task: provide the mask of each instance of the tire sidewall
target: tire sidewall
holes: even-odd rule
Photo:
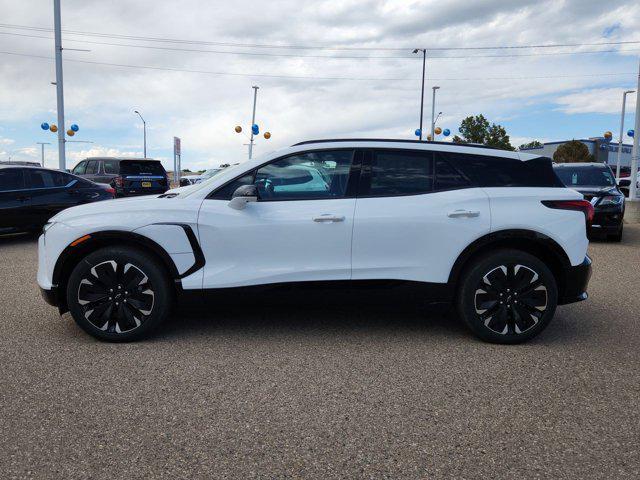
[[[67,286],[67,304],[70,312],[76,323],[87,333],[101,340],[113,342],[124,342],[137,340],[149,335],[166,317],[170,309],[172,298],[168,275],[166,271],[155,258],[138,249],[127,247],[106,247],[91,253],[81,260],[71,273]],[[142,325],[128,332],[120,333],[113,333],[102,331],[86,319],[82,308],[77,299],[78,291],[81,280],[91,276],[90,271],[92,267],[108,260],[130,263],[141,270],[148,278],[154,290],[154,303],[152,312]]]
[[[555,314],[558,298],[557,285],[553,274],[546,264],[536,257],[520,250],[510,250],[504,249],[476,260],[464,271],[461,280],[461,285],[456,300],[457,311],[467,325],[478,337],[487,342],[505,344],[515,344],[524,342],[534,337],[545,329]],[[475,309],[475,293],[478,285],[486,273],[502,264],[515,262],[530,268],[539,275],[547,289],[547,309],[536,325],[523,333],[512,335],[502,335],[491,330],[479,319]]]

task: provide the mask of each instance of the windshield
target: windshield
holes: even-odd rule
[[[586,186],[598,186],[600,187],[615,186],[615,180],[609,168],[584,166],[580,167],[564,167],[556,168],[555,172],[558,177],[567,187]]]
[[[213,176],[222,170],[223,169],[208,169],[210,170],[206,170],[202,175],[202,177],[207,178],[209,178]]]

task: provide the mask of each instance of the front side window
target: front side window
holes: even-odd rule
[[[320,151],[308,152],[292,155],[275,161],[258,169],[256,173],[254,183],[258,187],[259,199],[265,201],[303,199],[327,199],[344,197],[346,193],[353,156],[353,150],[335,150],[333,151]]]
[[[77,175],[81,175],[86,173],[86,168],[87,162],[83,161],[82,161],[74,168],[72,172]]]
[[[214,192],[209,198],[213,199],[222,200],[231,200],[232,196],[236,189],[242,186],[249,185],[253,183],[254,177],[254,170],[225,185]]]
[[[24,182],[23,171],[19,169],[0,169],[0,192],[6,191],[19,190],[24,189]]]
[[[429,152],[395,151],[388,151],[380,150],[373,153],[366,177],[362,184],[360,195],[365,196],[390,196],[423,194],[433,190],[434,177],[433,172],[433,155]]]
[[[86,174],[97,174],[98,172],[98,168],[99,162],[97,161],[88,161],[87,164],[86,170]]]

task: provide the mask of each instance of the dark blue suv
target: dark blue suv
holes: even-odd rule
[[[167,173],[159,160],[149,159],[103,158],[87,158],[74,167],[72,173],[100,183],[108,183],[115,189],[117,197],[140,195],[160,194],[165,192],[170,188]]]

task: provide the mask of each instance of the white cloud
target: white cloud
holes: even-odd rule
[[[0,137],[0,145],[10,145],[16,142],[15,141],[15,140],[8,138],[6,138]]]
[[[588,89],[584,90],[557,98],[556,103],[562,106],[558,109],[568,114],[589,113],[619,114],[621,110],[622,96],[625,89],[617,88],[606,88],[604,89]],[[631,113],[635,110],[636,93],[627,95],[627,112]]]

